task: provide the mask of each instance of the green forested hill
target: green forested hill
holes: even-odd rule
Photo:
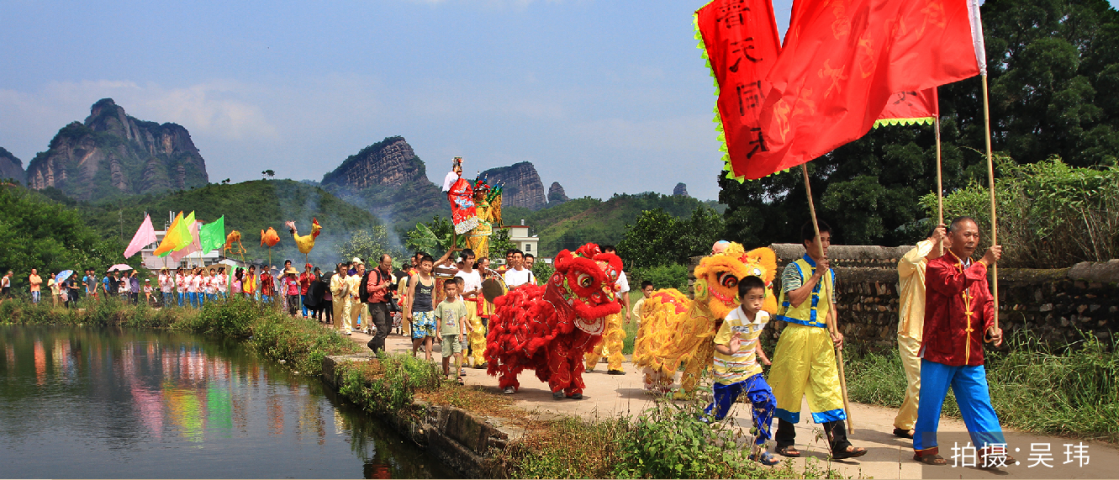
[[[113,202],[92,204],[69,202],[83,212],[85,222],[107,238],[123,238],[126,245],[143,220],[145,211],[151,215],[155,229],[162,230],[168,221],[168,212],[184,211],[184,216],[193,210],[200,221],[211,222],[224,215],[227,233],[235,229],[242,232],[246,259],[268,259],[268,248],[260,246],[260,230],[274,227],[282,240],[272,251],[275,264],[285,259],[302,260],[304,254],[298,253],[293,240],[283,222],[294,219],[301,235],[310,234],[311,218],[316,217],[323,228],[310,255],[311,262],[317,265],[338,261],[337,245],[348,240],[355,230],[368,228],[379,223],[375,216],[330,194],[323,189],[288,180],[261,180],[228,185],[212,185],[165,195],[149,195],[135,196]]]
[[[573,249],[585,243],[615,244],[622,239],[626,225],[634,223],[642,211],[661,208],[672,216],[689,217],[695,209],[704,206],[722,210],[712,202],[704,202],[690,197],[666,195],[647,192],[635,195],[617,194],[608,200],[603,200],[586,197],[572,200],[534,212],[518,208],[506,208],[503,213],[503,221],[509,225],[519,224],[521,219],[533,227],[533,233],[541,238],[539,248],[542,255],[550,256],[565,248]]]

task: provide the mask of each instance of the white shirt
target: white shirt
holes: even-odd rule
[[[630,291],[630,289],[626,275],[625,275],[624,271],[619,273],[618,279],[615,284],[618,288],[617,293],[626,293]]]
[[[448,192],[454,184],[461,176],[457,173],[451,170],[446,176],[444,180],[442,191],[444,192]]]
[[[158,281],[160,288],[163,293],[170,293],[172,288],[173,282],[171,275],[164,275],[160,274]]]
[[[482,282],[480,272],[473,270],[469,273],[460,270],[454,277],[463,278],[464,282],[463,293],[471,292],[473,290],[481,288]]]
[[[531,271],[527,269],[518,270],[513,267],[505,272],[503,277],[507,287],[511,288],[525,284],[532,283]]]

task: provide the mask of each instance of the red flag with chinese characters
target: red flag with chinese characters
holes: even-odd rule
[[[716,83],[718,98],[715,111],[722,144],[719,149],[724,151],[724,168],[730,178],[739,177],[751,160],[767,151],[759,125],[759,114],[765,100],[764,91],[768,89],[763,80],[777,60],[780,49],[776,24],[770,0],[713,0],[695,12],[694,19],[698,39]]]
[[[979,72],[971,36],[971,28],[966,0],[797,0],[793,9],[793,17],[780,57],[761,84],[769,86],[759,120],[765,152],[740,165],[732,161],[732,176],[741,179],[757,179],[810,161],[862,136],[870,129],[895,93],[925,90],[973,76]],[[734,159],[734,145],[728,142]]]
[[[938,100],[936,87],[920,91],[904,91],[896,93],[890,97],[874,124],[874,128],[884,125],[894,125],[931,124],[938,116]]]

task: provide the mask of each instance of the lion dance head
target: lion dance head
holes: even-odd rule
[[[739,305],[737,283],[747,276],[756,276],[762,279],[767,287],[763,310],[773,314],[777,309],[776,300],[772,292],[772,285],[776,268],[776,255],[770,248],[759,248],[746,252],[741,244],[731,242],[722,248],[720,252],[704,258],[695,269],[696,280],[694,286],[695,300],[706,304],[715,318],[721,319]]]

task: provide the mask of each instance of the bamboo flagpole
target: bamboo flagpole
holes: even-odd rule
[[[985,138],[990,200],[991,226],[991,246],[997,245],[997,220],[995,184],[991,140],[988,85],[987,77],[984,73],[981,77],[983,94],[983,103],[985,126]],[[999,304],[998,281],[998,272],[997,261],[991,267],[993,279],[992,283],[993,297],[993,309],[994,313],[993,326],[996,332],[999,328]]]
[[[835,352],[843,400],[844,408],[847,417],[846,426],[849,434],[853,434],[854,430],[849,403],[848,391],[846,386],[842,348],[837,347]],[[810,209],[811,219],[815,234],[814,242],[819,249],[819,254],[822,259],[826,259],[824,254],[820,236],[819,226],[817,221],[806,164],[801,164],[807,196]],[[836,322],[827,321],[829,333],[834,336],[838,333]],[[831,311],[828,316],[830,317],[837,312]]]
[[[943,191],[942,158],[939,109],[939,102],[938,95],[934,96],[936,100],[934,127],[936,146],[937,189],[938,211],[939,218],[938,225],[944,225]],[[938,87],[934,87],[936,90]]]

